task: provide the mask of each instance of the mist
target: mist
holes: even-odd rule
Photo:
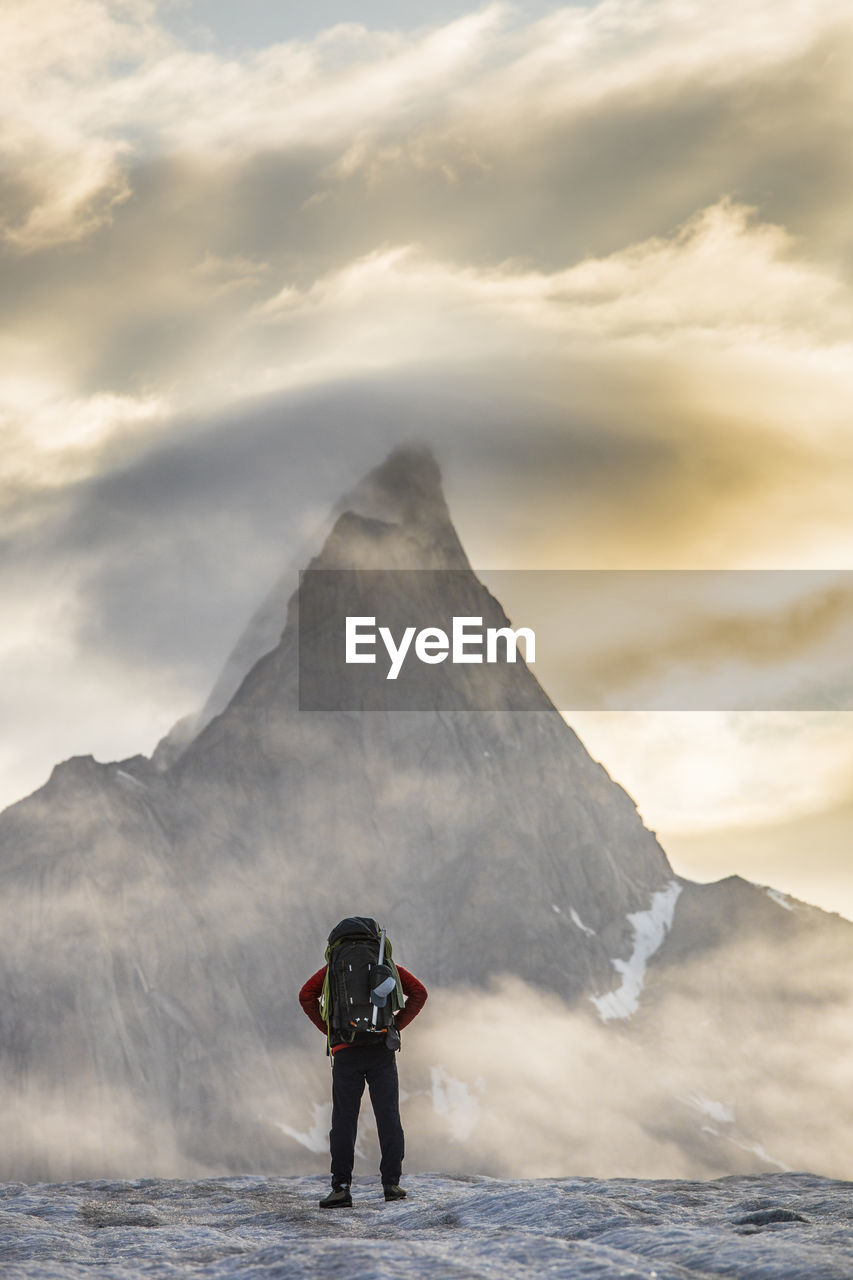
[[[853,1002],[840,974],[832,977],[831,957],[817,946],[797,972],[794,994],[779,995],[778,954],[758,948],[733,949],[682,969],[665,997],[653,993],[630,1024],[602,1025],[592,1011],[504,974],[486,988],[431,989],[425,1010],[405,1032],[398,1060],[408,1171],[518,1178],[571,1176],[704,1179],[735,1172],[806,1170],[843,1179],[853,1175],[849,1133],[853,1038]],[[243,1158],[216,1158],[205,1152],[205,1126],[226,1121],[198,1106],[180,1118],[180,1141],[170,1109],[128,1089],[67,1075],[58,1087],[32,1082],[3,1091],[3,1170],[5,1178],[200,1177],[245,1171],[289,1174],[327,1171],[331,1076],[323,1037],[306,1023],[293,1026],[291,1047],[239,1058],[239,1083],[227,1124]],[[367,1093],[362,1108],[355,1172],[370,1176],[378,1167],[378,1145]],[[197,1064],[210,1085],[214,1046]],[[188,1158],[184,1139],[195,1129],[199,1158]],[[292,976],[291,1002],[307,971]],[[709,990],[726,973],[725,987]]]

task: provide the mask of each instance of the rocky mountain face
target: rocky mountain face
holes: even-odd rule
[[[760,953],[765,1013],[778,1024],[778,1004],[806,998],[780,968],[780,957],[808,956],[809,973],[821,973],[825,948],[840,973],[853,957],[853,926],[740,882],[695,886],[678,878],[628,795],[587,752],[521,660],[512,666],[446,669],[433,710],[399,710],[385,693],[354,709],[301,710],[298,645],[323,642],[323,612],[299,619],[302,589],[284,578],[251,624],[203,713],[175,729],[153,755],[105,765],[83,756],[58,765],[44,787],[0,816],[0,885],[5,916],[0,944],[0,1061],[4,1105],[0,1176],[23,1179],[117,1172],[161,1174],[296,1169],[325,1145],[321,1122],[314,1139],[270,1119],[285,1098],[298,1110],[313,1096],[302,1079],[305,1047],[322,1052],[295,999],[300,985],[321,963],[330,926],[347,914],[369,914],[388,926],[399,959],[437,992],[467,989],[473,1002],[505,975],[587,1014],[617,1038],[630,1024],[645,1045],[661,1045],[673,1032],[662,1011],[677,1005],[686,1028],[710,1009],[724,1026],[735,1000],[747,1025],[755,1004],[743,1004],[744,949]],[[339,504],[311,570],[348,571],[328,578],[338,611],[363,612],[358,575],[391,569],[415,574],[409,599],[384,602],[418,627],[449,612],[509,625],[501,607],[474,575],[452,524],[434,458],[419,449],[398,449]],[[701,1135],[673,1119],[669,1142],[698,1168],[767,1167],[731,1133]],[[437,594],[435,572],[453,570],[452,598]],[[535,1023],[522,1032],[537,1044]]]

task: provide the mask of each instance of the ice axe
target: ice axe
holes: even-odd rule
[[[372,1026],[376,1027],[378,1009],[385,1007],[389,995],[396,985],[396,981],[393,975],[389,975],[370,991],[370,999],[374,1007],[372,1013]],[[383,967],[386,934],[386,930],[382,928],[380,936],[378,963],[379,967]]]

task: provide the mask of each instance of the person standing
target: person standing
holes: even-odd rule
[[[390,944],[371,917],[349,917],[339,923],[329,935],[325,965],[309,978],[299,992],[299,1002],[312,1023],[327,1036],[327,1049],[332,1061],[331,1192],[318,1202],[321,1208],[352,1207],[351,1182],[361,1097],[366,1083],[376,1120],[381,1155],[380,1174],[386,1201],[406,1199],[406,1192],[400,1185],[404,1152],[404,1135],[399,1110],[399,1090],[395,1050],[400,1047],[400,1033],[421,1011],[429,993],[412,973],[392,961]],[[364,955],[376,956],[363,992],[373,987],[363,1013],[359,1014],[359,962]],[[344,1012],[339,1007],[345,998],[341,987],[347,982],[355,994],[348,997],[350,1007]],[[342,967],[350,972],[343,981],[338,975],[344,954],[352,959]],[[383,1009],[381,1022],[375,1014],[377,1005]],[[330,963],[337,968],[330,973]]]

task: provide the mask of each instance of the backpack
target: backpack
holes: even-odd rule
[[[391,944],[372,918],[350,917],[341,921],[330,933],[326,952],[327,968],[320,1005],[321,1015],[327,1023],[327,1054],[333,1045],[342,1042],[357,1044],[380,1043],[379,1037],[384,1037],[389,1048],[400,1043],[394,1029],[394,1013],[403,1007],[404,997],[398,973],[393,961]],[[383,953],[383,963],[379,963],[380,946]]]

